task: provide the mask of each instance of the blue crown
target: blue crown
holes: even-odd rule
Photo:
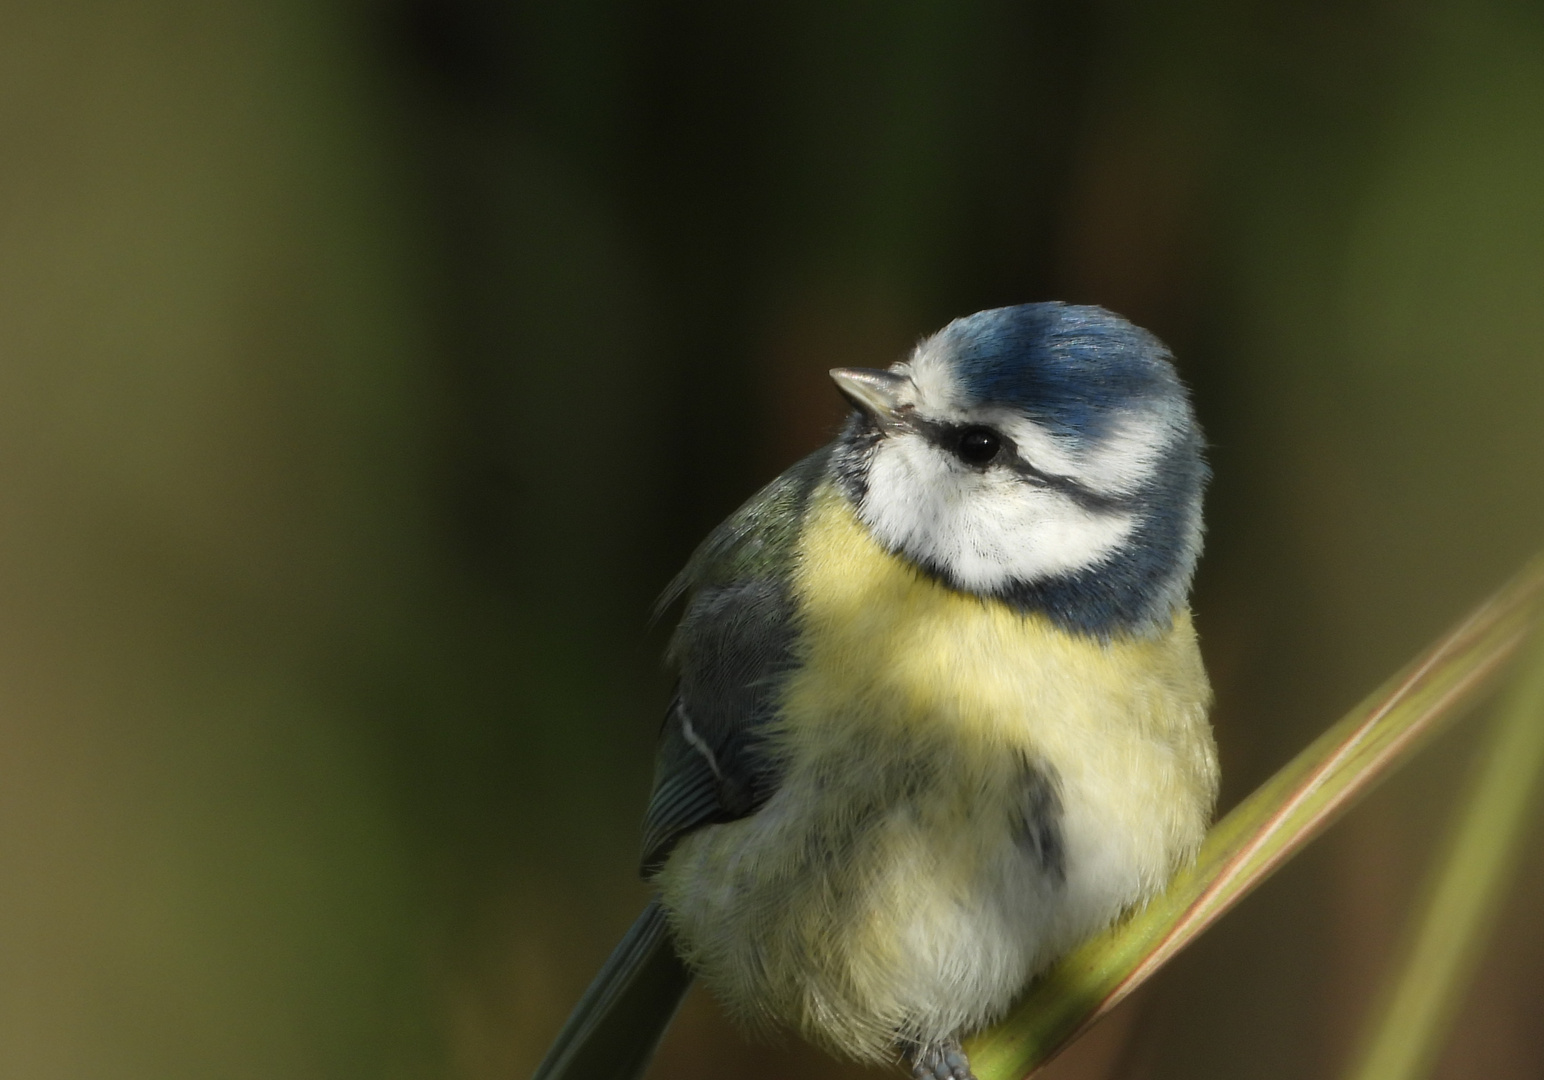
[[[1044,302],[987,310],[951,322],[933,339],[953,363],[969,405],[996,403],[1014,407],[1059,434],[1098,439],[1111,415],[1137,402],[1185,395],[1165,346],[1153,335],[1100,307]]]

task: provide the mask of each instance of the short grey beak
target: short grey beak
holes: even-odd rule
[[[836,368],[830,370],[830,374],[843,396],[854,406],[867,414],[883,427],[891,427],[897,423],[904,403],[902,392],[910,381],[907,377],[884,370],[864,368]]]

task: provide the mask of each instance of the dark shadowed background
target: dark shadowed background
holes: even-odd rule
[[[30,1080],[523,1079],[645,894],[632,869],[655,729],[670,691],[648,605],[697,540],[753,489],[830,435],[843,410],[823,372],[834,365],[885,365],[950,318],[989,306],[1048,298],[1107,305],[1163,336],[1195,390],[1216,468],[1196,610],[1217,692],[1226,804],[1236,801],[1544,542],[1544,6],[1504,0],[1170,2],[555,0],[201,0],[11,1],[0,12],[0,1076]],[[1317,1078],[1340,1073],[1474,747],[1473,725],[1446,738],[1241,907],[1056,1067],[1057,1078]],[[1544,840],[1537,826],[1439,1075],[1504,1080],[1544,1075]],[[800,1046],[751,1046],[694,996],[652,1074],[677,1079],[860,1076]]]

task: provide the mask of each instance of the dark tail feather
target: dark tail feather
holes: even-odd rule
[[[533,1080],[632,1080],[642,1074],[690,985],[692,976],[675,954],[663,913],[657,902],[650,902],[593,980],[536,1071]]]

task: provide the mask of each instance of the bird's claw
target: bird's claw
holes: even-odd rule
[[[976,1080],[966,1056],[958,1042],[952,1040],[947,1042],[931,1044],[919,1048],[911,1055],[912,1075],[915,1080]]]

